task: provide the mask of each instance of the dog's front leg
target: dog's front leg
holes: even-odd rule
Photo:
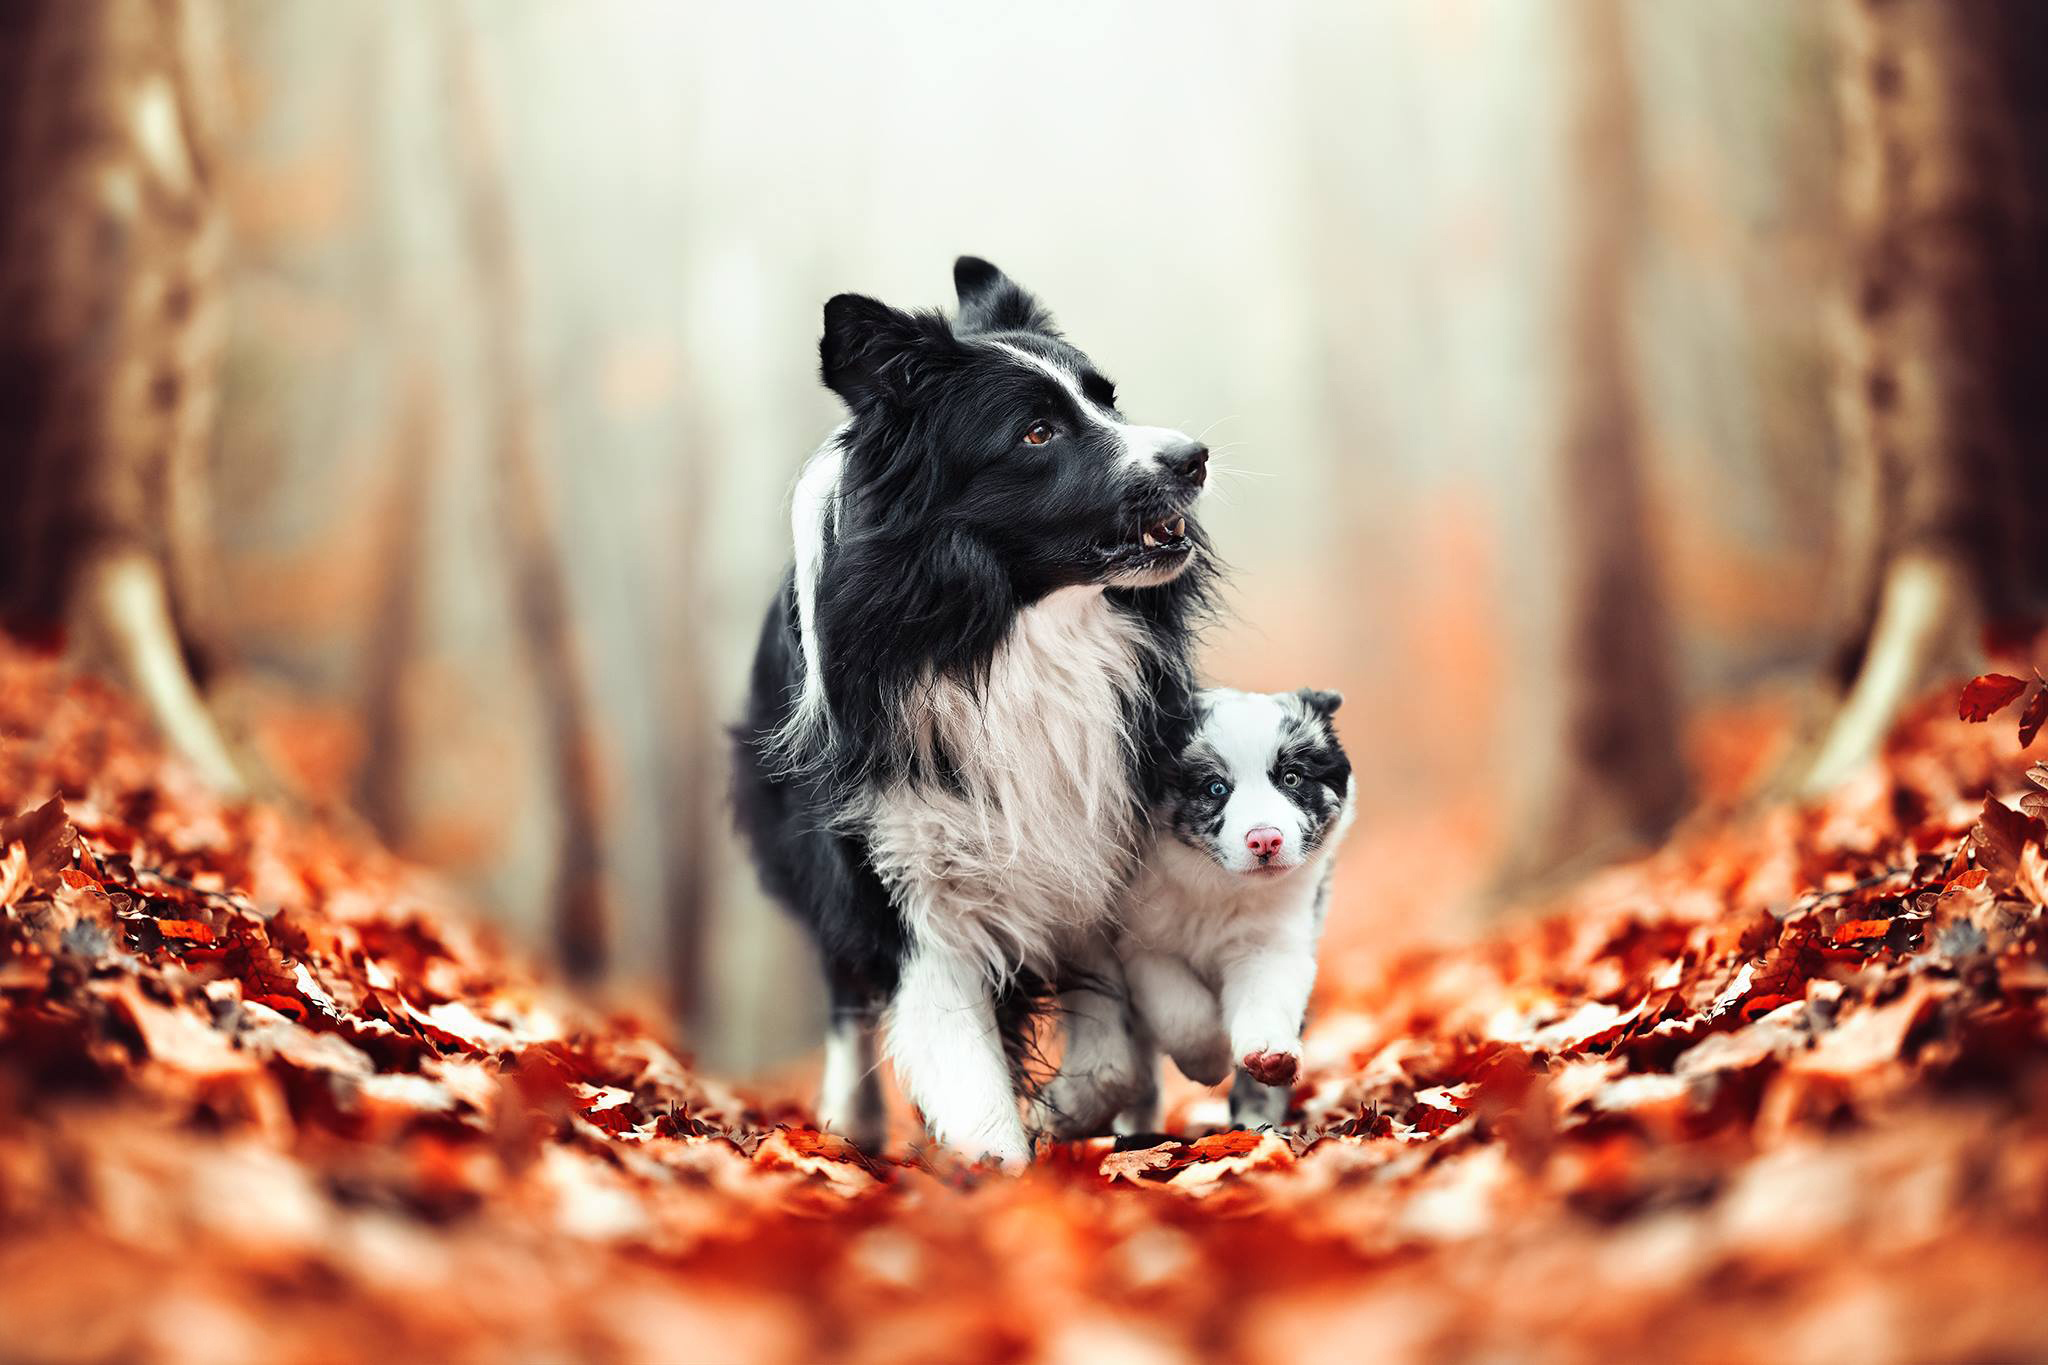
[[[1029,1163],[1032,1149],[1020,1113],[1010,1067],[998,1031],[992,993],[986,975],[969,959],[931,943],[917,943],[904,964],[888,1024],[888,1051],[900,1083],[921,1112],[931,1136],[971,1158],[1017,1167]]]

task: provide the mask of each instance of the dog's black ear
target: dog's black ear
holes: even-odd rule
[[[1029,294],[989,261],[973,256],[959,256],[954,265],[954,278],[959,304],[957,330],[961,333],[1026,330],[1051,333],[1054,329],[1052,316]]]
[[[1303,688],[1297,691],[1296,695],[1314,712],[1327,720],[1333,715],[1343,702],[1343,695],[1338,691]]]
[[[870,297],[850,293],[833,296],[823,307],[824,329],[820,344],[820,371],[823,382],[851,408],[858,408],[878,399],[903,394],[913,381],[919,359],[932,349],[933,319],[899,311]]]

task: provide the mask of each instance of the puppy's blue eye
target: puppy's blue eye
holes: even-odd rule
[[[1227,796],[1230,790],[1227,784],[1221,781],[1214,781],[1208,785],[1208,794],[1211,798],[1220,800]]]

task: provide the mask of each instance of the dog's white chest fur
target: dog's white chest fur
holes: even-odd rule
[[[1046,970],[1070,937],[1108,919],[1133,870],[1139,829],[1129,776],[1126,700],[1137,684],[1141,629],[1106,600],[1100,588],[1062,589],[1022,612],[979,692],[942,678],[914,690],[905,720],[929,756],[942,750],[954,781],[895,786],[874,796],[867,823],[871,857],[918,939],[944,944],[1000,977],[1022,966]]]

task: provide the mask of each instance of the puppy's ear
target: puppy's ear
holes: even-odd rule
[[[1297,691],[1296,695],[1314,712],[1327,720],[1338,710],[1344,700],[1342,694],[1338,691],[1303,688]]]
[[[978,332],[1026,330],[1053,333],[1053,317],[1029,294],[990,262],[974,256],[960,256],[954,264],[954,279],[960,307],[956,330],[964,335]]]

